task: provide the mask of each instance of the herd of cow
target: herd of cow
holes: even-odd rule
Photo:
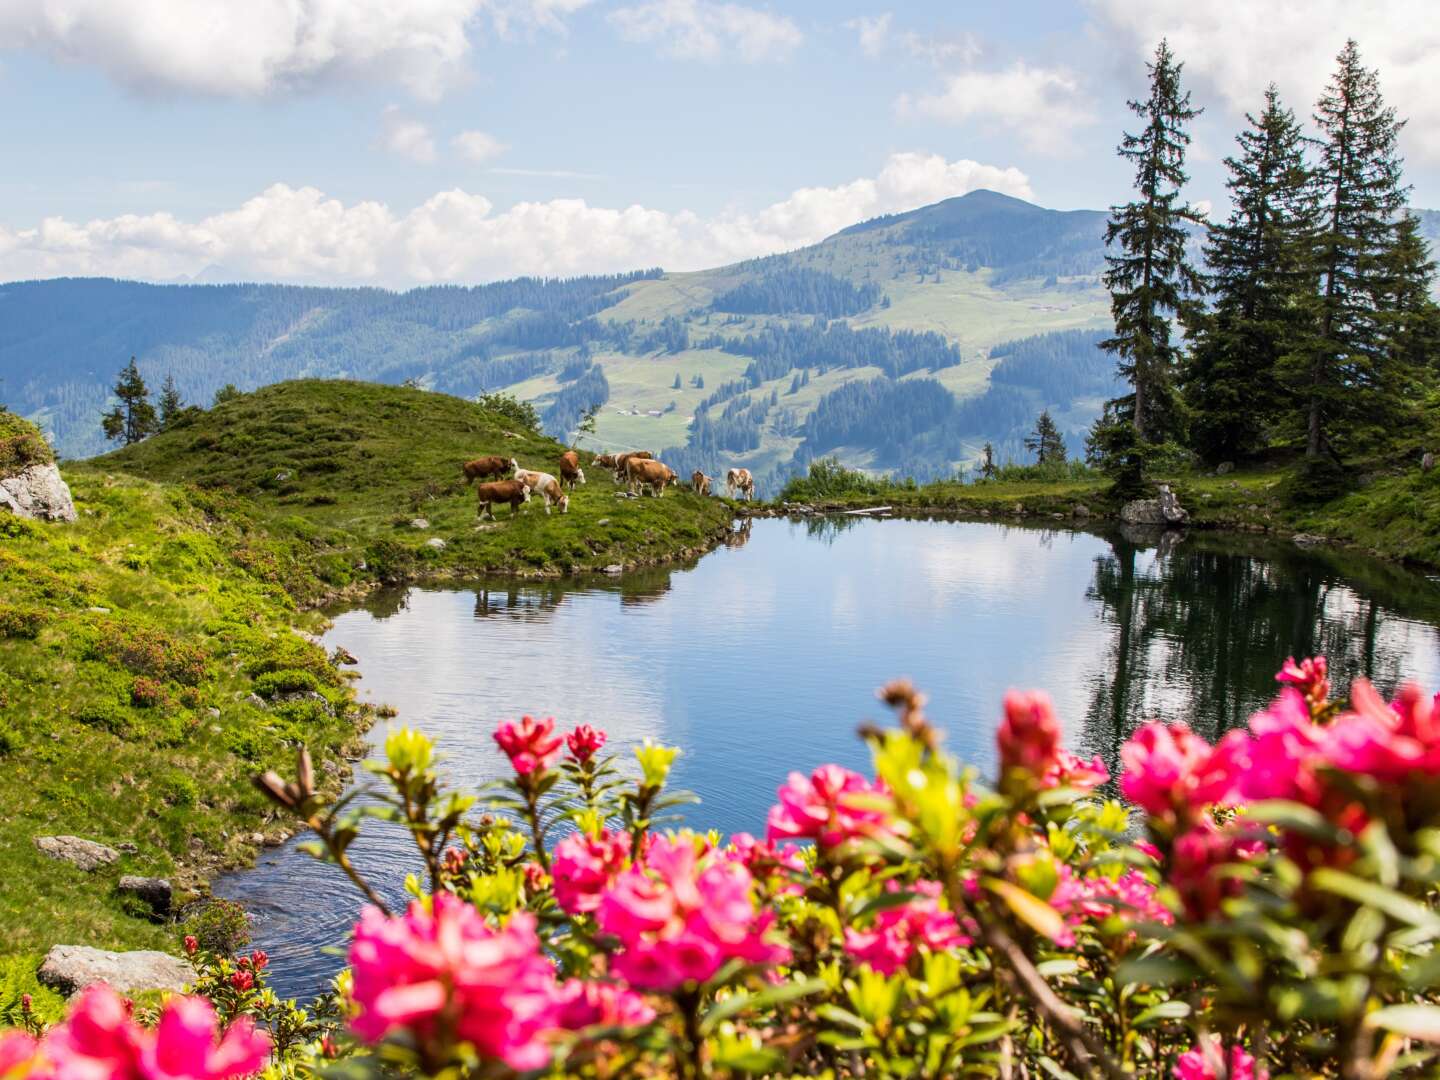
[[[516,459],[494,455],[476,458],[462,466],[467,485],[480,479],[477,489],[479,517],[495,519],[494,506],[508,504],[513,514],[537,492],[543,499],[547,516],[553,505],[568,513],[569,497],[565,490],[586,482],[577,451],[570,450],[558,457],[559,478],[549,473],[521,468]],[[658,498],[667,486],[678,481],[677,474],[647,450],[623,453],[596,455],[592,465],[613,469],[616,484],[625,482],[631,494],[638,494],[647,489]],[[748,500],[754,498],[754,478],[747,468],[730,468],[727,473],[725,483],[727,497],[735,498],[737,491]],[[709,495],[714,479],[697,470],[691,476],[691,488],[696,494]],[[489,477],[504,477],[508,479],[488,480]]]

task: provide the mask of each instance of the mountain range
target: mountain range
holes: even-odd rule
[[[865,221],[801,250],[695,273],[641,272],[560,280],[520,279],[473,287],[437,286],[406,291],[278,285],[156,285],[105,279],[60,279],[0,284],[0,402],[38,422],[67,457],[96,453],[105,446],[98,422],[118,370],[133,354],[153,388],[171,374],[185,399],[204,405],[226,383],[245,389],[297,377],[348,378],[415,385],[462,396],[501,389],[536,403],[548,431],[571,434],[587,408],[600,405],[590,447],[658,449],[680,471],[742,463],[772,483],[815,457],[834,454],[853,466],[928,477],[964,466],[988,440],[1001,460],[1024,458],[1021,440],[1042,408],[1049,408],[1074,447],[1115,385],[1112,360],[1096,348],[1111,326],[1103,283],[1105,214],[1097,211],[1054,211],[983,189],[909,212]],[[1440,213],[1420,211],[1427,235],[1440,236]]]

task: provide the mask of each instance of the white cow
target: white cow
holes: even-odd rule
[[[754,500],[754,480],[750,470],[743,468],[732,468],[727,471],[725,484],[728,498],[734,498],[737,490],[744,494],[747,500]]]
[[[546,515],[550,514],[551,505],[558,505],[562,514],[568,512],[569,496],[565,494],[558,480],[552,474],[522,469],[517,465],[514,470],[513,478],[525,484],[533,491],[543,496]]]

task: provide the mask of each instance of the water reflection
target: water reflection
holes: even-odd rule
[[[1424,578],[1361,559],[1209,534],[1101,533],[1025,525],[852,518],[744,521],[726,545],[692,566],[581,581],[493,582],[378,594],[364,607],[337,614],[329,639],[359,656],[362,694],[398,706],[401,723],[419,725],[438,738],[449,782],[471,790],[505,768],[489,737],[498,720],[527,713],[606,727],[623,758],[646,735],[683,746],[673,780],[703,798],[688,817],[697,826],[758,832],[784,773],[829,761],[869,768],[854,727],[880,714],[872,692],[890,678],[907,674],[931,695],[930,715],[947,728],[947,747],[985,770],[993,764],[993,732],[1001,696],[1011,686],[1044,686],[1070,726],[1070,740],[1116,764],[1118,745],[1145,718],[1183,719],[1209,735],[1242,721],[1274,693],[1273,673],[1287,655],[1326,651],[1340,683],[1367,673],[1388,693],[1402,675],[1440,684],[1440,587]],[[308,993],[340,962],[319,949],[340,944],[359,904],[332,869],[309,861],[291,846],[266,854],[259,869],[219,885],[261,915],[257,940],[272,956],[277,985],[285,993]],[[394,886],[413,865],[403,835],[369,824],[351,854],[364,871]]]

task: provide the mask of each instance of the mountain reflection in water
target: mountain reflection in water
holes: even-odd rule
[[[501,775],[505,765],[490,737],[498,721],[525,713],[605,727],[622,762],[646,735],[684,748],[671,780],[704,800],[686,815],[696,827],[761,832],[776,787],[790,769],[808,770],[826,761],[869,769],[855,726],[881,715],[873,691],[893,676],[908,675],[930,695],[929,715],[947,731],[947,747],[984,770],[993,765],[993,734],[1002,695],[1010,686],[1041,687],[1052,695],[1075,750],[1102,756],[1116,773],[1119,745],[1145,719],[1183,720],[1209,737],[1240,723],[1275,694],[1274,672],[1287,655],[1328,654],[1337,687],[1366,674],[1388,694],[1403,677],[1440,684],[1440,584],[1366,559],[1274,541],[1203,534],[1095,533],[1011,525],[849,518],[745,521],[726,546],[688,566],[578,581],[490,581],[446,589],[394,590],[337,615],[328,639],[360,658],[362,694],[398,707],[400,723],[422,728],[437,738],[447,781],[468,789]],[[258,868],[216,884],[257,913],[256,941],[270,953],[277,987],[285,994],[311,994],[334,970],[359,902],[337,871],[298,853],[293,843],[264,855]],[[399,831],[371,821],[351,852],[357,864],[401,904],[399,885],[415,864]],[[372,747],[384,740],[383,724],[369,735]]]

